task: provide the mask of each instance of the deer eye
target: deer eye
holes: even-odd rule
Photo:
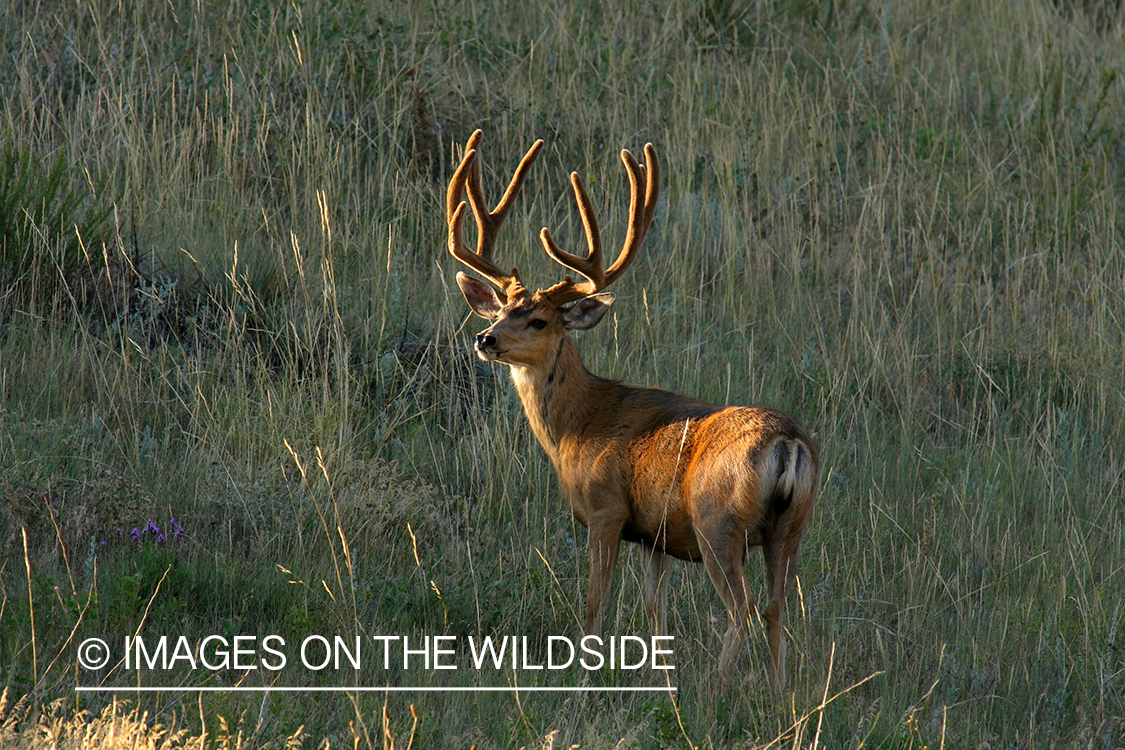
[[[528,326],[537,330],[543,330],[547,326],[547,322],[542,319],[532,319],[528,324]]]

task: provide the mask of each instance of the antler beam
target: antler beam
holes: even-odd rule
[[[628,150],[621,151],[621,159],[627,171],[631,190],[628,231],[623,248],[614,263],[603,271],[602,248],[600,232],[589,197],[577,173],[571,173],[571,183],[584,227],[589,251],[585,259],[561,250],[553,240],[547,228],[541,229],[540,238],[546,252],[553,260],[583,276],[587,281],[575,282],[568,276],[545,292],[554,304],[559,305],[596,293],[613,283],[633,262],[654,215],[659,191],[659,163],[652,143],[644,146],[645,164],[640,165]],[[644,184],[643,201],[641,190],[642,180]]]

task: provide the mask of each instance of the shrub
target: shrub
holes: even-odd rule
[[[25,303],[33,299],[52,300],[62,286],[81,293],[75,297],[84,300],[89,296],[84,288],[92,277],[90,257],[112,235],[112,205],[101,198],[60,150],[52,157],[42,157],[31,148],[20,145],[14,135],[9,134],[0,153],[0,300],[6,304]]]

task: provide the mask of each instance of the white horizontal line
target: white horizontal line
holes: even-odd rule
[[[284,686],[244,687],[191,686],[169,687],[90,687],[76,686],[75,692],[256,692],[260,693],[277,692],[342,692],[346,693],[363,692],[574,692],[677,692],[677,687],[529,687],[523,686],[501,687],[443,687],[419,686],[401,687],[397,686],[377,687],[369,686],[347,687],[306,687]]]

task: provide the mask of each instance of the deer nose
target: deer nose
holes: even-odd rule
[[[495,336],[491,335],[488,331],[476,334],[476,349],[483,351],[494,347],[497,341]]]

